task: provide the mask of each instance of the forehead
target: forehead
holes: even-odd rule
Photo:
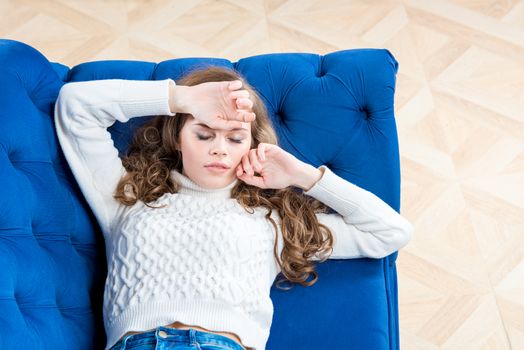
[[[189,126],[194,126],[202,128],[211,131],[218,131],[223,130],[228,132],[239,131],[243,131],[245,132],[250,131],[250,124],[252,123],[246,122],[242,122],[242,127],[240,128],[226,129],[221,129],[211,128],[205,124],[195,119],[193,119],[189,124],[191,125]]]

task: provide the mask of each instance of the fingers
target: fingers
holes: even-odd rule
[[[266,160],[265,153],[271,148],[271,144],[264,143],[260,143],[256,149],[252,149],[242,157],[242,159],[236,169],[236,174],[239,179],[251,185],[254,185],[261,188],[268,188],[266,182],[265,175],[261,173],[265,167],[261,164]],[[256,171],[259,175],[255,175]],[[263,157],[263,160],[260,159]]]
[[[253,106],[253,101],[252,101],[248,98],[238,98],[236,101],[238,109],[239,108],[245,108],[243,109],[251,110]]]
[[[261,161],[265,161],[265,157],[266,145],[265,143],[260,143],[257,148],[257,154],[260,160]]]
[[[254,176],[255,171],[259,173],[260,173],[262,169],[262,165],[260,163],[257,158],[257,150],[255,149],[251,149],[248,153],[243,156],[242,159],[241,163],[237,168],[237,174],[239,174],[239,176],[244,172],[251,176]]]
[[[256,115],[251,111],[253,106],[253,101],[249,99],[249,91],[245,90],[238,90],[240,91],[235,91],[229,94],[231,99],[236,99],[237,113],[233,119],[244,122],[251,122],[256,119]]]
[[[230,98],[233,99],[245,98],[249,98],[250,95],[248,90],[237,90],[239,91],[234,91],[229,94]]]
[[[257,158],[257,149],[251,149],[249,153],[249,158],[250,164],[254,170],[255,171],[259,173],[262,171],[262,167]]]
[[[261,176],[255,176],[252,166],[254,167],[257,172],[260,172],[259,168],[262,169],[256,159],[256,150],[252,149],[249,153],[244,155],[241,162],[237,168],[236,174],[241,180],[251,185],[256,186],[260,188],[267,188],[264,178]]]
[[[242,86],[242,81],[240,80],[234,80],[236,81],[231,81],[228,86],[230,90],[236,90],[241,88]]]
[[[265,185],[264,180],[262,177],[258,176],[250,176],[244,173],[240,175],[239,174],[239,179],[243,181],[248,184],[253,185],[260,188],[268,188],[266,184]]]
[[[236,100],[237,114],[234,119],[245,122],[251,122],[256,119],[256,115],[252,111],[253,105],[254,105],[253,101],[249,98],[250,94],[248,90],[237,90],[239,91],[234,91],[229,94],[229,97]]]
[[[254,172],[250,164],[250,163],[248,155],[244,155],[242,158],[242,166],[244,171],[249,175],[253,176],[254,174]]]
[[[252,149],[245,155],[243,157],[241,162],[237,168],[237,174],[240,176],[244,171],[250,175],[254,175],[253,170],[259,173],[263,170],[262,162],[265,162],[266,158],[267,144],[261,142],[256,149]]]
[[[242,110],[237,110],[237,114],[235,118],[235,120],[237,120],[245,122],[251,122],[255,120],[256,118],[256,117],[255,113],[251,112],[241,111]]]

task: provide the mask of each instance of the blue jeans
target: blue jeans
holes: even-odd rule
[[[166,350],[170,349],[183,350],[243,350],[244,348],[235,341],[227,337],[217,334],[200,331],[191,328],[187,330],[160,326],[152,330],[135,334],[129,334],[125,336],[114,345],[110,350],[125,350],[129,349],[142,350]]]

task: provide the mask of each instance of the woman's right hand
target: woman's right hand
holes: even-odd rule
[[[242,127],[242,123],[254,121],[256,117],[252,110],[253,102],[249,97],[249,91],[242,89],[242,81],[237,80],[233,81],[207,82],[192,86],[170,85],[174,89],[170,89],[170,98],[172,98],[172,112],[188,113],[211,128],[228,130]]]

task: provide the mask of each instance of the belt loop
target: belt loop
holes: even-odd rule
[[[194,345],[196,342],[196,334],[195,336],[196,330],[192,328],[191,328],[189,330],[189,338],[190,344],[188,345]]]
[[[134,335],[133,333],[126,335],[123,340],[122,349],[125,349],[126,347],[127,342],[130,337]]]

